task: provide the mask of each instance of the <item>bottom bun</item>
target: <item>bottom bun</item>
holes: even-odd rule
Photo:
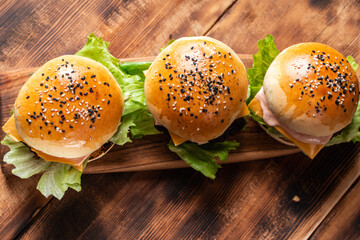
[[[108,152],[110,151],[115,144],[111,142],[108,142],[103,145],[97,150],[90,155],[88,159],[88,162],[94,161],[102,157]]]

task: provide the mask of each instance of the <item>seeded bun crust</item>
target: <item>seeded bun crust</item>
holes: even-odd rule
[[[183,139],[201,144],[218,137],[224,132],[239,115],[245,104],[248,86],[248,81],[245,67],[236,53],[224,43],[208,37],[187,37],[176,40],[158,55],[146,74],[145,93],[148,108],[158,122],[170,131]]]
[[[21,89],[15,102],[14,113],[17,131],[28,145],[49,155],[66,158],[74,158],[86,156],[98,149],[111,138],[119,126],[124,104],[122,93],[116,81],[112,75],[102,64],[90,59],[78,56],[66,55],[47,62],[32,75]]]
[[[286,49],[277,56],[270,66],[265,76],[263,87],[269,107],[279,121],[297,132],[313,136],[329,136],[342,129],[350,123],[356,110],[359,98],[359,82],[355,72],[344,56],[332,48],[323,44],[310,42],[311,43],[303,43],[292,46]]]

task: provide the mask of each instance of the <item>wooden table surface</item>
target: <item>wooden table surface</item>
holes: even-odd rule
[[[282,157],[225,165],[218,173],[214,182],[191,169],[180,169],[83,175],[81,193],[69,190],[61,201],[51,197],[46,199],[35,189],[38,177],[22,180],[3,171],[0,175],[0,239],[43,239],[135,239],[139,238],[158,239],[346,239],[360,239],[360,144],[347,143],[324,149],[313,161],[299,153]],[[240,54],[252,54],[257,52],[256,41],[272,33],[279,50],[299,42],[316,41],[328,44],[346,55],[351,55],[360,63],[360,4],[359,0],[345,1],[336,0],[330,1],[319,0],[299,1],[222,0],[186,1],[138,0],[116,1],[112,0],[84,1],[20,1],[11,0],[0,3],[0,73],[41,66],[45,62],[60,55],[76,53],[85,43],[88,34],[92,32],[110,42],[110,52],[118,58],[153,56],[172,38],[195,35],[207,35],[223,41]],[[0,102],[4,104],[7,90],[1,89]],[[8,82],[9,91],[17,86]],[[8,150],[2,146],[0,157]],[[151,136],[144,140],[151,142]],[[1,123],[7,121],[1,117]]]

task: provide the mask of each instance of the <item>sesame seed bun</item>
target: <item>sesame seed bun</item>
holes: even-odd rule
[[[123,110],[124,102],[120,88],[111,73],[102,64],[90,59],[78,56],[67,55],[51,60],[38,69],[27,81],[21,89],[15,102],[14,113],[17,131],[27,144],[31,147],[52,156],[66,158],[74,158],[86,156],[98,149],[111,138],[119,126]]]
[[[294,45],[286,49],[277,56],[270,66],[264,78],[264,90],[269,107],[279,121],[298,133],[301,133],[313,136],[329,136],[342,129],[351,122],[357,107],[359,96],[359,82],[354,70],[344,56],[331,47],[318,43],[311,42]]]
[[[239,115],[245,106],[248,87],[248,81],[245,67],[236,53],[229,47],[220,41],[207,37],[188,37],[178,39],[168,46],[158,55],[146,74],[145,89],[145,94],[148,107],[155,119],[172,133],[183,139],[201,144],[218,137],[224,132]]]

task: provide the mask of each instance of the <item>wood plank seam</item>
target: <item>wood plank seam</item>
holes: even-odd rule
[[[224,11],[215,21],[203,34],[204,36],[208,34],[213,28],[230,10],[238,1],[239,0],[234,0]]]
[[[323,224],[330,215],[334,212],[337,207],[338,206],[342,204],[342,200],[344,200],[347,196],[351,190],[352,189],[360,182],[360,175],[350,186],[344,193],[341,197],[337,202],[329,211],[323,218],[316,227],[310,235],[309,235],[308,239],[312,239],[317,231],[317,230],[321,228]]]
[[[41,208],[33,214],[33,215],[25,225],[24,223],[24,225],[13,238],[14,239],[20,239],[25,232],[26,234],[27,229],[41,216],[41,214],[52,201],[54,201],[55,197],[51,196],[46,204]]]
[[[339,200],[330,211],[329,213],[317,227],[313,233],[312,233],[308,239],[320,239],[315,235],[319,234],[323,233],[324,229],[320,229],[322,228],[328,224],[326,221],[331,221],[336,215],[337,208],[343,208],[346,201],[346,198],[350,196],[352,194],[351,192],[355,190],[357,186],[360,182],[360,177],[358,177],[349,188],[346,192]],[[344,224],[346,224],[345,221]],[[329,216],[329,220],[328,218]]]

